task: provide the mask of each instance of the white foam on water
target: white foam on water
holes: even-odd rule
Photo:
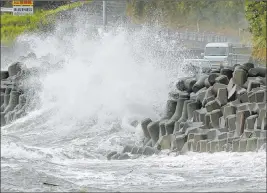
[[[171,54],[172,46],[147,27],[132,31],[122,26],[106,32],[92,26],[93,21],[87,20],[78,15],[73,21],[58,24],[55,31],[49,35],[35,34],[24,35],[18,38],[17,45],[28,45],[27,52],[17,48],[16,54],[26,55],[32,51],[37,57],[23,58],[27,67],[41,67],[49,70],[40,74],[39,79],[29,77],[28,82],[34,88],[39,89],[40,107],[23,118],[1,128],[1,157],[5,174],[2,180],[5,189],[26,191],[35,190],[32,182],[39,177],[39,172],[56,178],[68,180],[77,186],[75,190],[85,187],[102,188],[106,190],[135,191],[161,191],[238,190],[264,190],[263,183],[267,181],[264,175],[266,158],[263,152],[255,153],[241,153],[191,154],[179,156],[158,155],[146,158],[142,157],[135,160],[105,161],[105,154],[110,150],[120,151],[125,144],[141,144],[142,134],[140,123],[136,128],[131,125],[132,121],[149,117],[154,120],[159,119],[164,110],[172,84],[179,77],[186,76],[181,61],[184,55],[176,56]],[[23,173],[32,180],[25,180],[23,188],[19,183],[18,172]],[[27,165],[38,173],[27,173]],[[67,187],[68,183],[64,183],[60,188]],[[8,183],[12,178],[13,186]],[[15,163],[17,168],[11,168]],[[161,48],[161,53],[156,52]],[[257,186],[252,186],[253,181]]]

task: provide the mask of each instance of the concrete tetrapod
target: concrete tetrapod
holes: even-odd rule
[[[183,98],[179,97],[179,100],[178,98],[177,103],[174,114],[173,115],[170,119],[176,121],[178,121],[181,117],[183,112],[184,106],[185,101],[189,100],[187,98]]]
[[[115,151],[111,151],[113,152],[108,153],[106,157],[107,157],[107,160],[111,160],[111,157],[116,154],[118,153]]]
[[[179,79],[176,84],[176,88],[181,91],[185,91],[186,89],[185,84],[185,80],[190,77],[185,77],[180,79]]]
[[[0,106],[2,106],[4,103],[4,93],[1,93],[1,102]]]
[[[204,81],[204,84],[206,88],[209,88],[211,86],[209,82],[209,79],[207,77]]]
[[[164,115],[161,119],[161,121],[163,120],[170,119],[172,117],[176,110],[177,102],[176,100],[168,100],[167,103],[165,110],[165,114]]]
[[[8,71],[0,71],[0,77],[1,79],[0,80],[3,80],[8,78],[9,76],[9,75]]]
[[[248,75],[246,71],[242,69],[235,69],[234,73],[233,74],[233,79],[234,83],[240,86],[241,86],[247,81]]]
[[[192,92],[192,89],[195,83],[196,83],[196,79],[194,78],[189,78],[185,80],[185,87],[187,92]]]
[[[227,77],[229,81],[232,77],[233,75],[233,69],[229,68],[222,68],[220,72],[221,76],[222,75],[228,76]]]
[[[215,78],[215,82],[218,83],[225,84],[226,86],[229,82],[229,80],[227,76],[225,75],[219,75],[219,76]]]
[[[249,102],[248,101],[248,94],[246,89],[243,88],[241,89],[238,91],[237,90],[236,96],[239,101],[243,103]]]
[[[8,105],[5,110],[4,113],[7,114],[8,112],[13,110],[19,103],[19,97],[20,93],[16,91],[11,91],[10,95],[10,99]]]
[[[175,126],[175,122],[180,121],[180,122],[183,120],[179,118],[181,118],[184,113],[185,109],[185,105],[184,105],[186,101],[192,101],[185,98],[179,98],[177,101],[176,109],[174,114],[173,115],[170,120],[166,121],[166,122],[160,123],[160,126],[161,136],[164,136],[161,134],[166,134],[164,133],[170,134],[175,133],[177,130]],[[164,130],[164,127],[165,127],[166,132],[162,131]],[[162,123],[163,124],[165,123],[165,125],[163,127]]]
[[[248,83],[247,92],[250,92],[253,88],[257,88],[261,86],[259,85],[261,85],[259,81],[253,80],[248,80]]]
[[[217,73],[213,73],[209,75],[208,80],[208,81],[211,86],[216,82],[215,79],[221,74]]]
[[[8,67],[8,72],[10,77],[13,76],[14,76],[21,72],[24,66],[24,64],[20,62],[16,62],[12,64]]]
[[[249,69],[248,74],[249,76],[254,77],[258,76],[262,77],[266,77],[266,67],[257,67]]]
[[[217,96],[215,100],[217,101],[220,106],[223,106],[227,104],[228,100],[227,101],[228,95],[228,93],[227,88],[220,88],[219,90],[218,88]]]
[[[147,118],[141,121],[141,127],[143,131],[145,137],[149,139],[151,138],[147,129],[147,125],[151,122],[153,121],[149,118]]]
[[[246,71],[248,71],[253,68],[254,68],[254,64],[252,63],[246,62],[248,63],[243,63],[242,66]]]
[[[217,109],[220,109],[220,107],[219,103],[215,100],[208,102],[205,106],[205,107],[207,110],[207,112],[210,112]]]
[[[205,87],[205,79],[208,78],[208,75],[204,75],[206,74],[202,75],[201,75],[193,86],[192,89],[192,91],[196,93],[198,91],[202,88]]]
[[[196,110],[200,109],[200,105],[196,100],[195,102],[191,102],[187,104],[187,112],[188,116],[187,114],[188,120],[191,120],[193,117],[193,112]]]
[[[152,140],[152,146],[154,146],[157,142],[159,138],[159,121],[155,121],[157,122],[150,122],[147,127],[147,128]]]
[[[214,98],[214,95],[212,91],[212,87],[210,87],[206,90],[204,98],[202,102],[202,103],[203,108],[206,104],[208,99],[209,98],[213,96]]]
[[[185,122],[188,118],[188,112],[187,105],[195,100],[185,100],[184,103],[183,107],[182,114],[178,121],[181,122]]]
[[[211,124],[213,128],[218,128],[219,126],[219,118],[223,116],[221,111],[220,109],[217,109],[212,111],[211,112],[210,114]]]
[[[236,125],[235,136],[241,137],[240,136],[243,134],[245,126],[245,121],[251,114],[252,113],[248,110],[243,110],[241,111],[237,111],[236,116]]]
[[[6,124],[5,115],[2,111],[1,113],[1,126],[7,125]]]
[[[9,87],[7,88],[6,88],[4,96],[4,104],[2,104],[1,108],[1,112],[5,112],[4,111],[8,105],[9,103],[10,98],[10,94],[12,89],[13,88]]]

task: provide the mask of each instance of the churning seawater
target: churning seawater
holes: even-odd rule
[[[183,69],[182,59],[186,57],[186,53],[177,56],[171,50],[175,49],[182,50],[176,43],[160,37],[154,29],[144,26],[138,29],[131,29],[124,25],[118,26],[106,31],[94,25],[94,19],[77,12],[70,21],[58,22],[54,31],[43,34],[26,34],[18,38],[15,49],[10,53],[1,53],[1,70],[6,69],[8,64],[14,61],[21,60],[29,67],[35,67],[41,69],[38,76],[27,78],[27,86],[38,91],[39,104],[37,109],[31,112],[27,116],[1,128],[1,191],[22,191],[26,192],[43,191],[150,191],[182,192],[187,191],[266,191],[266,152],[236,153],[190,153],[178,156],[164,152],[160,155],[129,160],[107,161],[105,156],[108,151],[113,150],[120,151],[124,145],[129,144],[141,145],[142,133],[139,125],[135,128],[131,122],[149,117],[153,120],[158,119],[164,111],[169,91],[173,88],[173,84],[177,78],[188,74]],[[34,53],[27,57],[22,58],[30,53]]]

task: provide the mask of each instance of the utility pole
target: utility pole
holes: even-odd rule
[[[106,0],[103,0],[103,26],[106,27],[107,23],[107,9]]]

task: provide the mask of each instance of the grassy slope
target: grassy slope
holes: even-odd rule
[[[12,42],[16,37],[26,31],[33,31],[38,29],[40,25],[40,23],[43,25],[49,24],[49,22],[53,22],[53,21],[46,19],[50,16],[56,15],[57,14],[63,11],[72,9],[80,6],[84,3],[88,3],[91,1],[87,1],[85,2],[78,2],[72,3],[68,5],[64,5],[52,10],[40,11],[42,10],[36,10],[34,14],[33,15],[15,16],[14,16],[10,14],[5,14],[1,15],[1,43],[4,44],[8,44]]]

